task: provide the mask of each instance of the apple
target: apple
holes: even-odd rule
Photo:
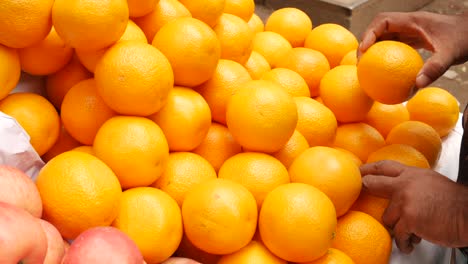
[[[5,264],[16,264],[20,262],[30,264],[43,264],[47,253],[48,242],[40,222],[29,213],[21,208],[15,206],[4,202],[0,202],[0,263]]]
[[[0,201],[14,205],[27,211],[34,217],[41,218],[42,212],[42,202],[38,191],[34,182],[24,173],[20,170],[15,168],[3,165],[0,165]]]
[[[46,256],[43,264],[61,264],[63,258],[65,253],[65,247],[62,236],[57,229],[50,223],[42,219],[38,219],[46,235],[48,247]]]
[[[92,228],[82,233],[74,240],[64,258],[62,264],[100,264],[104,263],[121,264],[143,264],[143,257],[136,245],[128,236],[119,230],[113,227],[95,227],[97,228]]]

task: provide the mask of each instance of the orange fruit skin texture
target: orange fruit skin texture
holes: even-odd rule
[[[298,118],[297,109],[293,99],[282,87],[272,82],[260,80],[256,80],[247,83],[237,91],[232,96],[228,104],[226,116],[227,125],[237,142],[243,147],[253,151],[272,153],[277,151],[285,145],[293,134],[296,127]]]
[[[391,144],[393,145],[388,145],[372,153],[368,158],[367,163],[371,163],[384,160],[391,160],[396,161],[408,166],[412,166],[420,168],[430,169],[429,163],[423,154],[414,148],[410,146],[401,144]]]
[[[95,78],[98,92],[106,104],[115,111],[121,114],[127,115],[148,116],[160,110],[167,100],[168,95],[174,84],[174,76],[169,62],[161,52],[149,44],[136,42],[124,42],[116,45],[106,52],[102,59],[98,62],[95,72]]]
[[[55,226],[60,232],[63,237],[67,239],[74,239],[81,233],[90,228],[100,226],[109,226],[118,214],[120,200],[122,193],[118,179],[109,167],[105,165],[102,161],[91,155],[75,151],[70,151],[61,154],[49,161],[40,172],[37,179],[36,184],[41,196],[43,203],[43,218]]]
[[[57,108],[55,109],[60,109],[63,99],[68,91],[76,84],[83,80],[91,78],[92,74],[88,72],[86,68],[84,67],[76,56],[73,56],[69,63],[61,69],[53,74],[47,76],[46,83],[46,87],[47,97],[50,102]]]
[[[290,181],[289,175],[287,170],[281,162],[267,154],[250,152],[238,154],[230,158],[224,163],[219,171],[219,178],[231,180],[241,184],[249,190],[255,197],[257,204],[257,208],[261,208],[263,202],[267,194],[278,186],[289,183]]]
[[[198,248],[209,253],[223,255],[232,253],[238,251],[249,243],[254,235],[257,225],[257,208],[254,196],[243,186],[233,181],[222,179],[214,179],[198,185],[189,191],[184,201],[182,208],[182,212],[185,234],[192,243]]]
[[[55,143],[59,137],[60,129],[60,119],[58,114],[52,104],[43,97],[39,95],[31,93],[15,93],[7,96],[7,97],[0,101],[0,111],[16,119],[17,121],[28,134],[30,137],[30,142],[36,151],[40,156],[46,153]]]
[[[300,48],[295,48],[286,53],[276,66],[278,67],[290,69],[300,74],[305,80],[309,88],[310,94],[313,98],[319,95],[320,83],[322,78],[330,69],[330,65],[326,57],[320,52],[312,49],[304,48]]]
[[[296,103],[298,115],[298,121],[296,129],[306,138],[310,146],[318,146],[320,145],[325,146],[332,145],[335,138],[337,127],[337,121],[332,111],[323,105],[311,98],[305,97],[295,97],[294,99]]]
[[[391,130],[386,139],[386,144],[403,144],[408,145],[414,148],[420,152],[425,156],[431,167],[434,166],[440,155],[442,147],[442,142],[437,132],[430,126],[422,122],[416,121],[406,121],[396,126]]]
[[[389,204],[389,200],[387,199],[376,196],[370,194],[365,191],[363,191],[353,205],[350,210],[355,211],[359,211],[367,214],[371,216],[378,221],[383,225],[382,217],[385,211]]]
[[[331,68],[338,66],[345,55],[349,52],[358,48],[358,42],[356,38],[350,31],[343,27],[339,25],[335,24],[323,24],[315,28],[314,28],[305,41],[304,47],[316,50],[324,54],[328,60]]]
[[[337,224],[336,235],[333,241],[333,247],[347,254],[355,263],[370,264],[385,264],[389,262],[392,246],[392,241],[387,229],[371,216],[361,212],[351,211],[349,213],[339,219]]]
[[[182,220],[180,210],[175,201],[166,193],[158,189],[150,187],[138,187],[123,192],[118,214],[112,225],[120,230],[133,240],[138,247],[143,256],[146,263],[150,264],[161,263],[170,257],[177,249],[181,241],[183,233]]]
[[[448,92],[438,87],[428,87],[417,92],[415,96],[408,101],[407,106],[411,120],[420,121],[430,125],[437,131],[440,137],[443,137],[449,134],[451,130],[455,127],[459,117],[459,111],[458,102],[456,98]]]
[[[330,248],[326,254],[326,255],[314,261],[305,263],[303,264],[355,264],[355,262],[347,255],[341,251],[333,248]]]
[[[364,163],[366,162],[370,154],[377,150],[381,148],[385,145],[385,140],[376,129],[364,123],[353,123],[339,126],[337,130],[335,140],[333,145],[336,147],[342,148],[351,152],[354,154]]]
[[[160,0],[155,7],[153,11],[143,17],[133,18],[133,21],[142,29],[146,36],[149,43],[153,41],[154,37],[161,27],[170,21],[174,20],[181,17],[191,17],[189,10],[182,4],[176,0]]]
[[[273,12],[268,19],[265,26],[265,30],[275,32],[281,35],[287,39],[293,47],[303,47],[306,39],[312,30],[312,22],[308,15],[299,9],[295,8],[283,8]]]
[[[153,40],[152,44],[162,52],[168,59],[171,64],[173,70],[176,85],[191,87],[197,86],[208,80],[214,73],[221,55],[221,48],[220,43],[214,31],[204,23],[196,19],[190,18],[181,18],[170,22],[163,26],[157,33]]]
[[[213,122],[210,127],[206,136],[202,143],[196,148],[192,151],[195,153],[205,158],[212,165],[217,173],[221,167],[227,159],[241,152],[242,152],[242,148],[235,140],[228,128],[223,125],[219,124]]]
[[[4,98],[15,88],[19,81],[21,73],[21,68],[20,61],[17,50],[0,45],[0,60],[2,63],[0,66],[0,100]]]
[[[277,264],[287,264],[286,261],[279,258],[270,252],[262,243],[255,241],[251,241],[247,246],[236,252],[228,255],[224,255],[224,256],[220,258],[218,264],[228,264],[249,263],[254,263]]]
[[[306,83],[302,76],[292,70],[284,68],[277,68],[265,73],[261,78],[261,79],[275,82],[283,87],[291,96],[296,97],[302,96],[306,97],[310,97],[310,92]]]
[[[225,7],[225,0],[217,0],[203,1],[183,0],[178,1],[185,6],[189,10],[193,17],[206,23],[208,26],[213,27],[217,25]]]
[[[155,6],[159,3],[159,0],[127,0],[127,1],[129,12],[130,17],[140,17],[146,15],[154,10]]]
[[[313,147],[305,151],[295,159],[289,169],[289,173],[291,178],[291,182],[297,182],[309,184],[315,187],[327,195],[333,203],[338,217],[344,215],[349,209],[358,197],[361,190],[361,175],[358,167],[351,159],[334,149],[326,147]]]
[[[271,68],[267,60],[259,53],[253,50],[247,62],[244,65],[245,69],[246,68],[250,75],[252,79],[256,80],[261,79],[264,73],[270,72]]]
[[[291,44],[287,41],[284,37],[277,33],[269,31],[266,31],[255,34],[252,45],[253,45],[253,51],[255,51],[262,55],[268,62],[271,68],[279,67],[281,62],[292,48]]]
[[[45,39],[31,46],[19,50],[19,54],[22,70],[33,75],[49,75],[61,69],[69,62],[73,55],[73,49],[65,44],[63,40],[58,35],[54,28],[53,28]]]
[[[288,169],[295,159],[298,156],[304,151],[309,148],[309,145],[306,138],[298,131],[296,129],[293,134],[289,140],[283,148],[272,154],[277,159]]]
[[[422,67],[424,62],[418,52],[408,45],[401,42],[391,41],[381,41],[370,47],[361,57],[358,64],[358,77],[362,88],[373,100],[386,104],[398,104],[404,102],[411,95],[416,79],[418,73]]]
[[[210,108],[213,120],[222,124],[226,124],[226,111],[229,100],[234,93],[246,83],[252,80],[247,70],[240,64],[234,61],[221,59],[218,64],[214,73],[210,79],[196,88],[196,91],[200,93],[204,97]]]
[[[357,50],[351,50],[353,51],[349,51],[343,58],[340,63],[340,65],[357,65]]]
[[[327,196],[316,188],[306,184],[298,183],[290,183],[278,187],[269,193],[265,199],[260,213],[259,222],[259,227],[262,240],[267,248],[275,255],[289,262],[305,262],[312,261],[319,258],[325,254],[330,247],[332,242],[336,226],[336,215],[333,204]]]
[[[254,33],[254,34],[265,31],[264,30],[264,24],[260,17],[256,14],[254,13],[248,22],[248,24],[251,29]]]
[[[63,126],[62,126],[57,140],[55,144],[43,155],[40,157],[45,161],[43,162],[47,162],[56,156],[62,153],[73,149],[81,145],[80,144],[80,143],[71,136],[66,130]]]
[[[170,92],[166,103],[159,112],[149,117],[153,121],[160,126],[165,135],[171,151],[190,151],[194,149],[202,143],[208,132],[211,122],[211,115],[209,106],[201,95],[189,88],[175,87]]]
[[[326,106],[332,110],[337,120],[343,123],[356,122],[363,121],[373,104],[373,101],[360,87],[357,75],[357,67],[352,65],[345,65],[343,66],[337,66],[324,75],[320,84],[320,96]]]
[[[142,117],[117,116],[106,121],[101,127],[95,137],[93,148],[97,157],[105,162],[116,174],[121,184],[124,189],[149,185],[158,179],[162,174],[166,165],[169,152],[168,144],[160,127],[150,120]]]
[[[211,164],[202,157],[196,154],[188,152],[175,152],[170,154],[164,172],[152,186],[165,192],[171,196],[177,203],[181,207],[186,195],[189,190],[198,184],[212,179],[216,179],[217,175]]]
[[[373,106],[367,114],[365,121],[365,123],[369,124],[380,132],[382,136],[386,137],[393,127],[403,122],[410,120],[410,116],[406,106],[402,104],[387,105],[378,102],[374,102]]]
[[[343,153],[344,154],[354,162],[357,166],[361,166],[363,164],[361,160],[353,153],[345,149],[340,148],[336,147],[333,148]]]
[[[34,44],[46,38],[52,26],[52,21],[51,17],[54,0],[5,0],[0,2],[0,28],[2,29],[0,33],[0,44],[13,48],[23,48]]]
[[[55,0],[52,10],[52,18],[54,26],[58,34],[66,43],[74,48],[85,50],[98,50],[104,48],[113,44],[121,37],[125,30],[129,17],[129,13],[127,1],[123,0]]]
[[[94,156],[95,154],[92,146],[81,146],[74,148],[73,151],[77,151],[87,153]]]
[[[225,5],[224,12],[227,13],[235,15],[241,18],[245,21],[248,22],[253,15],[254,13],[255,8],[255,4],[254,0],[226,0]]]
[[[253,32],[245,21],[238,17],[230,14],[224,13],[220,17],[219,21],[213,29],[216,33],[221,45],[221,59],[229,59],[238,62],[242,64],[246,63],[249,58],[252,51],[252,43],[254,36]]]

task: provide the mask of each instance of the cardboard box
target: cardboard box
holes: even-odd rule
[[[377,14],[381,12],[400,11],[414,11],[421,8],[433,0],[260,0],[257,2],[263,2],[263,4],[274,9],[278,9],[284,7],[296,7],[307,13],[312,19],[314,26],[325,23],[336,23],[342,25],[347,28],[357,36],[360,37],[362,33],[375,16]]]

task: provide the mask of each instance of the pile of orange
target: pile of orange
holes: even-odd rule
[[[126,233],[137,245],[148,264],[159,263],[174,255],[215,263],[387,263],[391,253],[391,237],[380,222],[388,200],[361,192],[360,164],[389,159],[411,166],[430,168],[436,164],[442,148],[441,140],[458,122],[458,103],[446,90],[434,87],[421,90],[405,105],[423,62],[416,50],[400,42],[382,41],[372,46],[357,62],[356,53],[358,41],[350,31],[335,23],[315,26],[307,14],[295,8],[278,9],[264,22],[254,13],[254,0],[161,0],[157,1],[93,0],[3,0],[0,7],[0,110],[16,119],[30,135],[32,145],[47,163],[39,174],[37,186],[43,200],[44,218],[56,226],[64,238],[72,239],[93,226],[113,225]],[[30,93],[11,93],[19,81],[21,71],[46,77],[46,96]]]

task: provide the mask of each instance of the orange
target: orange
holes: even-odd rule
[[[302,76],[292,70],[284,68],[276,68],[266,73],[260,78],[264,80],[269,80],[277,83],[283,87],[291,96],[298,97],[302,96],[306,97],[310,97],[310,92],[307,84]]]
[[[274,189],[279,186],[290,182],[288,172],[284,165],[275,158],[263,153],[246,152],[238,154],[230,158],[224,163],[219,171],[219,178],[231,180],[241,184],[249,190],[255,197],[257,204],[257,208],[261,208],[263,202],[267,194]]]
[[[89,79],[80,82],[71,88],[64,98],[61,108],[61,119],[64,126],[73,138],[86,145],[92,145],[97,132],[104,122],[117,114],[107,106],[97,92],[96,83],[94,79]]]
[[[336,147],[334,149],[338,150],[339,151],[352,160],[357,166],[361,166],[363,163],[355,154],[345,149]]]
[[[372,98],[376,101],[386,104],[396,104],[404,102],[411,95],[416,79],[418,73],[422,67],[424,62],[418,52],[406,44],[395,41],[382,41],[374,44],[362,55],[357,65],[359,81],[364,91]]]
[[[121,37],[125,30],[129,17],[129,13],[127,1],[123,0],[55,0],[52,11],[52,17],[54,26],[58,34],[66,43],[74,48],[85,50],[98,50],[109,46],[116,42]]]
[[[216,173],[210,163],[202,157],[196,154],[188,152],[174,152],[169,155],[166,167],[162,175],[156,182],[151,185],[154,187],[160,189],[170,195],[177,203],[181,207],[187,193],[190,189],[199,184],[208,180],[217,178]]]
[[[337,24],[333,24],[323,24],[313,29],[310,34],[306,38],[304,46],[318,51],[324,54],[328,60],[331,68],[338,66],[345,55],[349,52],[358,48],[358,42],[355,36],[348,30],[342,26]]]
[[[414,148],[410,146],[401,144],[391,144],[393,145],[388,145],[372,153],[368,158],[367,163],[371,163],[384,160],[391,160],[396,161],[408,166],[412,166],[416,167],[429,169],[430,166],[427,160],[423,154]]]
[[[238,63],[230,60],[221,59],[218,64],[213,76],[209,80],[198,87],[196,89],[205,99],[209,106],[211,111],[213,120],[223,124],[226,124],[226,110],[228,102],[232,94],[233,94],[243,85],[251,80],[250,75],[244,67]]]
[[[344,56],[340,63],[340,65],[357,65],[357,50],[351,50]]]
[[[94,156],[95,154],[92,146],[79,146],[81,147],[77,147],[73,149],[73,151],[77,151],[87,153]]]
[[[279,67],[281,62],[286,55],[291,50],[292,46],[284,37],[277,33],[267,31],[269,32],[260,32],[255,35],[252,43],[253,47],[253,51],[255,51],[262,55],[267,60],[269,64],[272,68]]]
[[[223,125],[219,124],[213,122],[210,127],[206,136],[202,143],[196,148],[192,151],[197,154],[198,154],[206,159],[214,168],[217,173],[224,162],[229,158],[241,152],[242,148],[234,139],[228,128]]]
[[[149,187],[140,187],[128,190],[123,193],[117,218],[115,220],[112,225],[126,234],[135,242],[147,263],[160,263],[169,258],[177,249],[181,241],[183,233],[181,214],[180,210],[176,203],[169,195],[158,189]]]
[[[294,99],[297,105],[298,121],[296,129],[306,138],[310,146],[316,146],[321,145],[325,146],[332,145],[334,140],[337,128],[337,121],[332,111],[323,105],[311,98],[305,97],[295,97]]]
[[[246,63],[244,65],[245,67],[249,73],[252,79],[256,80],[260,79],[263,74],[270,71],[272,69],[271,68],[267,60],[259,53],[255,51],[252,51],[250,56]]]
[[[297,183],[290,183],[278,187],[269,193],[265,199],[259,217],[259,227],[262,240],[268,249],[277,256],[289,262],[303,262],[312,261],[322,256],[326,253],[332,242],[336,225],[336,214],[333,204],[327,196],[316,188],[307,184]]]
[[[357,67],[352,65],[344,65],[342,66],[337,66],[324,75],[320,84],[320,96],[326,106],[332,110],[339,122],[346,123],[363,121],[366,117],[373,104],[373,100],[361,89],[357,76]]]
[[[323,76],[330,70],[330,66],[326,58],[321,52],[310,49],[304,48],[294,48],[284,55],[280,62],[276,65],[277,67],[286,68],[290,69],[300,74],[305,80],[309,88],[311,97],[315,97],[319,95],[319,88],[320,82]]]
[[[157,48],[167,57],[170,62],[174,72],[175,84],[183,86],[193,87],[201,84],[210,79],[214,72],[221,55],[221,50],[220,43],[214,31],[204,23],[196,19],[188,18],[180,18],[170,22],[163,26],[157,33],[152,43]]]
[[[411,120],[420,121],[430,125],[437,131],[440,137],[447,136],[455,126],[458,120],[459,112],[458,102],[456,98],[448,92],[440,88],[434,87],[430,87],[418,91],[415,96],[408,101],[407,107]]]
[[[62,125],[60,132],[60,133],[56,142],[41,158],[46,162],[47,162],[56,156],[62,153],[73,149],[76,147],[80,146],[80,143],[73,138],[64,128]]]
[[[392,248],[392,242],[389,234],[385,228],[376,220],[371,216],[361,212],[351,211],[349,213],[339,219],[338,221],[335,238],[333,242],[333,247],[347,254],[355,263],[364,264],[387,264],[389,261]]]
[[[438,133],[430,126],[424,123],[417,121],[406,121],[394,127],[389,133],[386,139],[386,144],[403,144],[408,145],[414,148],[420,152],[425,156],[431,167],[434,166],[440,155],[442,147],[442,143]]]
[[[166,103],[160,111],[149,117],[159,125],[164,133],[171,151],[191,151],[201,144],[208,132],[211,122],[211,115],[209,106],[201,95],[191,89],[180,87],[175,87],[170,92]]]
[[[69,151],[61,154],[50,160],[47,164],[40,172],[36,182],[43,204],[43,218],[55,226],[60,232],[63,237],[67,239],[74,239],[81,233],[86,230],[93,227],[110,225],[117,215],[122,192],[118,180],[112,170],[101,161],[92,155],[75,151]]]
[[[0,61],[2,61],[0,68],[0,100],[7,96],[16,86],[20,80],[21,70],[20,60],[18,55],[17,50],[0,45]]]
[[[256,14],[254,13],[248,22],[248,25],[250,28],[254,33],[254,34],[265,31],[264,30],[264,24],[260,17]]]
[[[278,151],[274,153],[273,152],[273,156],[279,160],[286,168],[289,168],[292,163],[297,156],[298,156],[304,151],[309,148],[309,145],[306,139],[299,131],[295,130],[294,133],[284,147]]]
[[[235,15],[241,18],[245,21],[248,22],[254,13],[255,5],[254,0],[226,0],[225,5],[224,12],[227,13]]]
[[[282,8],[273,12],[268,19],[265,26],[265,30],[275,32],[281,35],[287,39],[293,47],[303,47],[306,39],[312,30],[312,22],[308,15],[299,9],[290,7],[286,8]]]
[[[314,261],[305,263],[303,264],[355,264],[355,262],[347,255],[341,251],[338,250],[333,248],[330,248],[324,256]]]
[[[372,195],[365,191],[362,191],[360,195],[356,201],[353,205],[350,210],[363,212],[373,217],[383,225],[382,217],[385,211],[389,204],[389,200],[387,199]]]
[[[46,38],[52,26],[51,16],[54,0],[5,0],[0,2],[0,28],[2,29],[0,33],[0,44],[15,48],[23,48],[34,44]]]
[[[169,62],[161,52],[149,44],[129,41],[120,43],[109,49],[98,63],[95,72],[95,78],[98,92],[106,104],[115,111],[121,114],[130,115],[146,116],[159,111],[166,102],[169,92],[173,86],[174,79],[170,64]]]
[[[46,153],[55,143],[59,137],[60,129],[60,121],[59,116],[53,105],[40,95],[31,93],[15,93],[7,96],[7,97],[0,101],[0,111],[16,119],[16,120],[29,135],[31,144],[39,155],[40,156]]]
[[[243,186],[235,182],[223,179],[215,179],[200,184],[191,189],[188,193],[184,201],[182,208],[185,236],[198,248],[212,254],[229,254],[239,250],[248,244],[254,235],[257,224],[257,209],[255,199],[251,193]]]
[[[109,48],[107,47],[102,49],[89,51],[85,50],[75,50],[78,57],[83,64],[89,71],[94,72],[97,64],[101,59]],[[132,21],[128,20],[125,32],[116,43],[120,43],[126,41],[139,41],[137,42],[147,43],[146,37],[142,30]]]
[[[323,105],[324,105],[324,103],[321,97],[320,96],[316,96],[318,97],[312,98],[315,100]]]
[[[46,85],[47,97],[52,104],[58,109],[60,109],[63,99],[68,91],[76,84],[84,80],[91,78],[92,74],[88,72],[86,68],[82,65],[76,56],[73,56],[69,63],[63,68],[51,75],[47,76]]]
[[[186,236],[184,235],[177,251],[176,252],[176,256],[180,257],[187,258],[197,261],[200,263],[207,264],[217,264],[221,256],[208,253],[201,250],[194,246]]]
[[[31,46],[18,50],[22,70],[33,75],[48,75],[58,71],[68,63],[72,57],[73,53],[73,49],[65,44],[63,40],[58,36],[54,28],[53,28],[45,39]]]
[[[191,17],[191,15],[187,8],[178,1],[176,0],[159,0],[153,11],[145,16],[137,18],[133,18],[134,22],[142,29],[150,43],[153,41],[154,37],[161,27],[170,21],[174,20],[181,17]]]
[[[340,125],[337,130],[335,139],[334,143],[334,147],[342,148],[351,152],[357,156],[362,162],[366,162],[370,154],[377,150],[381,148],[385,145],[385,141],[381,134],[374,128],[364,123],[354,123],[348,124]]]
[[[221,15],[218,23],[214,28],[221,45],[221,59],[227,59],[232,60],[240,63],[245,64],[249,58],[252,51],[252,43],[254,35],[252,31],[246,22],[240,18],[234,15],[225,13]]]
[[[380,132],[382,136],[386,137],[393,127],[397,125],[410,119],[409,113],[406,106],[402,104],[387,105],[375,101],[372,107],[368,113],[365,122],[375,128]]]
[[[251,241],[247,246],[236,252],[228,255],[224,255],[224,256],[220,258],[218,264],[229,264],[250,263],[275,264],[287,264],[286,261],[279,258],[271,253],[264,245],[259,242],[255,241]]]
[[[297,182],[309,184],[319,189],[329,197],[335,206],[337,216],[341,216],[345,214],[356,200],[360,193],[362,184],[361,179],[361,175],[358,167],[352,160],[345,156],[340,152],[332,148],[326,147],[312,147],[305,151],[296,158],[288,170],[291,178],[291,182]]]
[[[96,156],[107,164],[116,174],[121,184],[124,189],[149,185],[158,179],[164,171],[169,153],[167,142],[161,129],[155,123],[148,119],[140,117],[117,116],[110,119],[103,124],[96,135],[93,147]]]
[[[225,0],[179,0],[179,2],[183,4],[190,12],[194,18],[198,19],[206,23],[208,26],[213,27],[217,24],[223,12],[225,5]]]
[[[140,17],[148,14],[152,12],[157,4],[158,4],[159,0],[127,0],[129,12],[130,17]]]
[[[269,81],[259,80],[255,80],[247,83],[233,94],[227,106],[226,119],[228,128],[236,140],[243,147],[253,151],[266,152],[271,153],[280,150],[288,141],[294,132],[298,118],[297,109],[292,97],[277,84]]]

